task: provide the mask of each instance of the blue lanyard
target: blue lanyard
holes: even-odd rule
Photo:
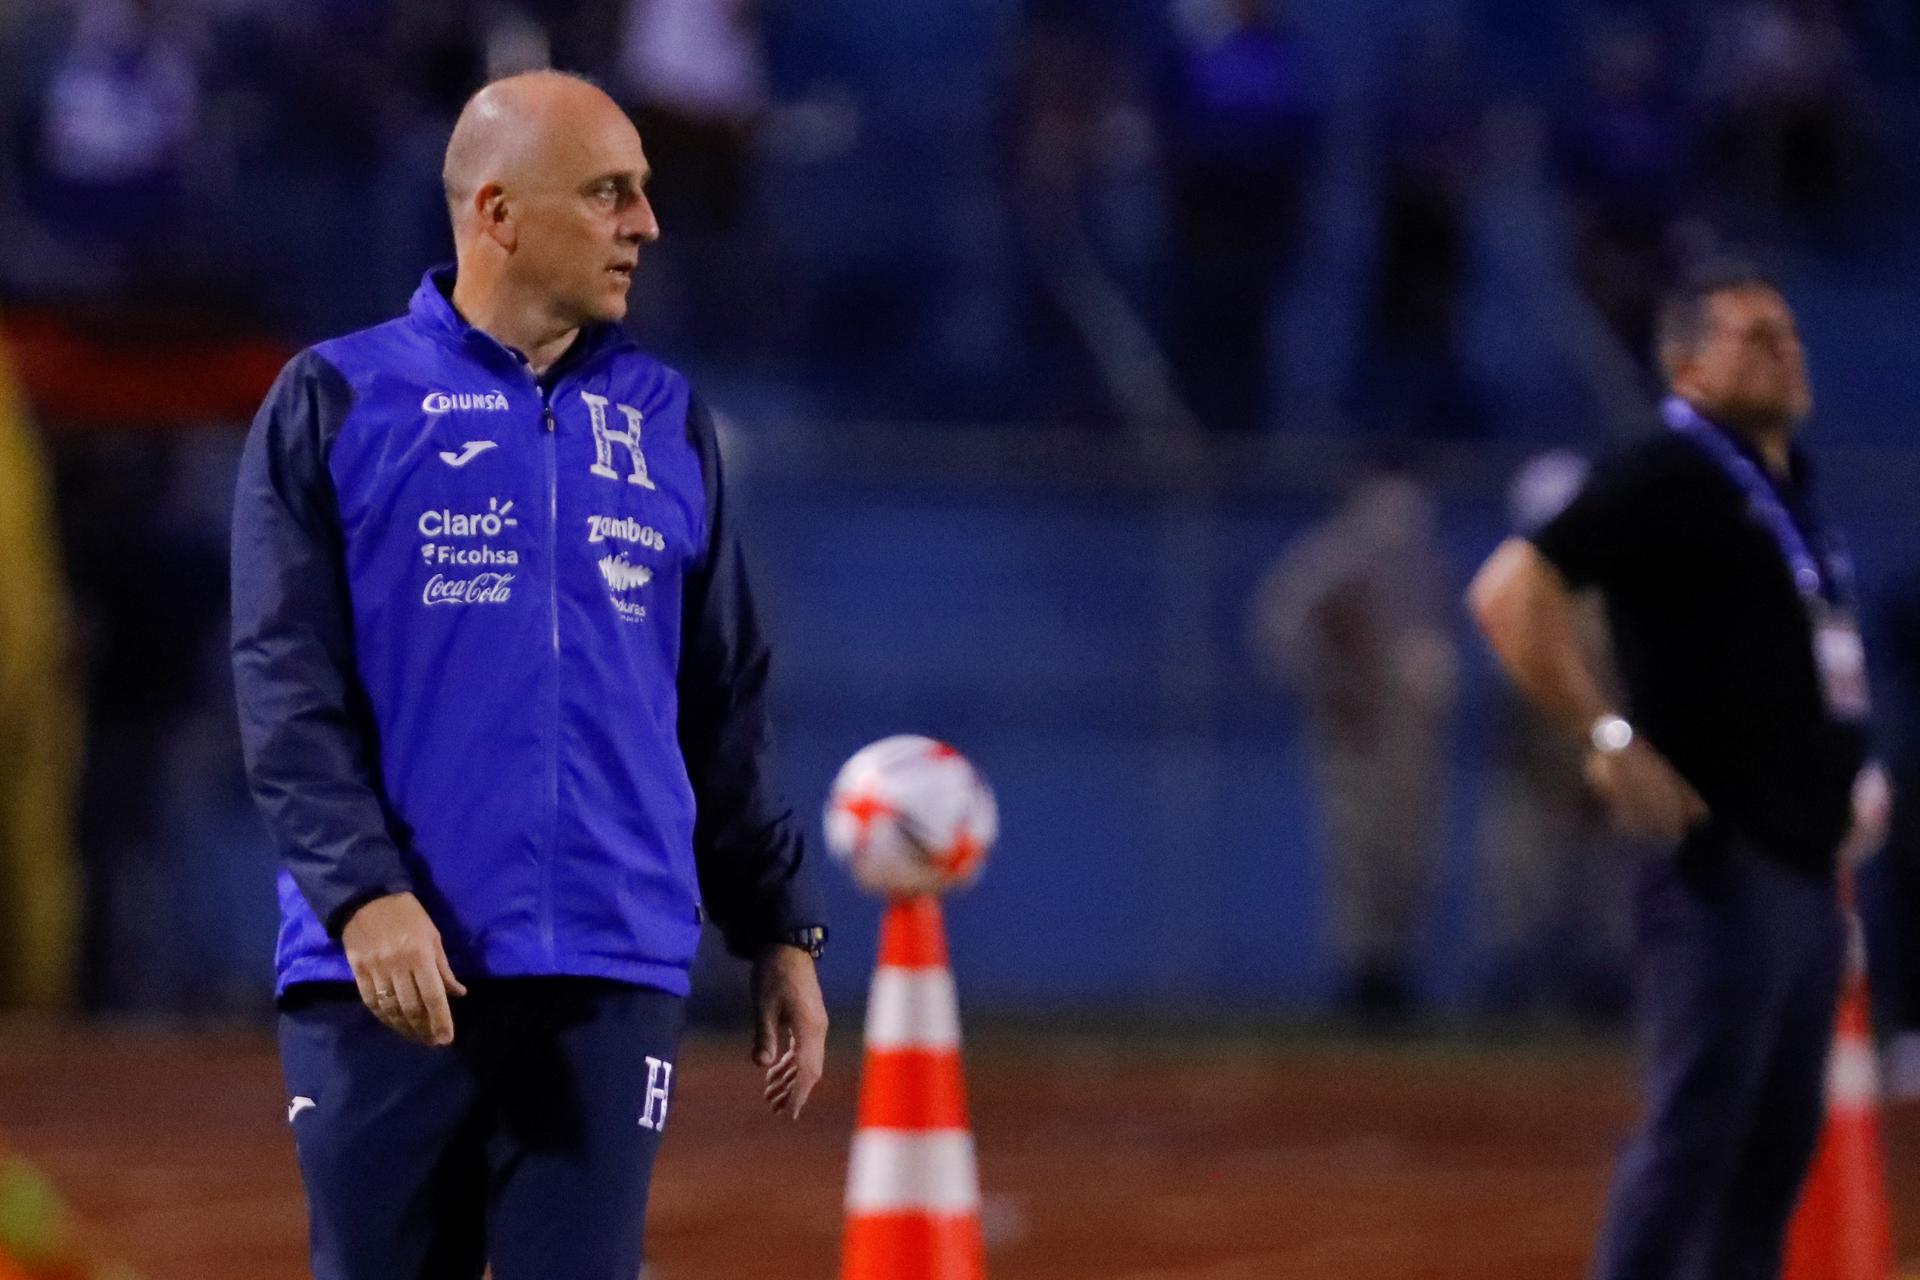
[[[1663,415],[1667,425],[1701,447],[1741,489],[1755,518],[1765,527],[1778,545],[1800,594],[1810,604],[1825,600],[1844,608],[1851,593],[1851,563],[1839,535],[1810,514],[1825,557],[1817,555],[1786,506],[1773,482],[1721,429],[1703,417],[1686,401],[1676,396],[1663,402]]]

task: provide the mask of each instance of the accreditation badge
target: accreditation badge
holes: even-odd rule
[[[1871,710],[1864,645],[1857,621],[1851,613],[1822,604],[1814,608],[1813,625],[1814,652],[1827,708],[1835,719],[1852,722],[1866,721]]]

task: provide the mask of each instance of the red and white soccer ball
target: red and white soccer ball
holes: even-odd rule
[[[901,734],[868,745],[848,760],[835,779],[825,813],[826,838],[831,852],[868,891],[892,898],[940,893],[970,884],[980,873],[998,833],[998,809],[990,787],[971,763],[954,748],[923,736]]]

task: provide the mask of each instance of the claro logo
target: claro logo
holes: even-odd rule
[[[439,415],[454,411],[504,412],[509,409],[508,400],[502,391],[496,390],[482,393],[450,393],[443,391],[428,392],[421,405],[424,412],[430,415]]]
[[[426,538],[491,538],[501,536],[506,529],[515,528],[519,522],[513,514],[514,502],[490,498],[486,512],[458,512],[446,509],[429,510],[422,513],[417,524],[418,532]]]

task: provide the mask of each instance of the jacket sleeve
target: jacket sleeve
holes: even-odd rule
[[[337,936],[356,907],[371,899],[410,888],[379,779],[372,712],[354,665],[350,606],[338,508],[325,458],[352,405],[352,391],[340,371],[309,350],[286,366],[254,421],[243,452],[234,505],[232,549],[232,659],[242,741],[251,790],[294,881],[329,933]]]
[[[688,432],[702,462],[708,513],[705,550],[685,577],[679,680],[679,739],[696,802],[695,851],[703,902],[734,954],[750,958],[761,946],[792,930],[824,925],[824,906],[798,821],[778,792],[766,698],[770,655],[757,623],[737,535],[729,517],[713,420],[697,397],[688,406]]]

